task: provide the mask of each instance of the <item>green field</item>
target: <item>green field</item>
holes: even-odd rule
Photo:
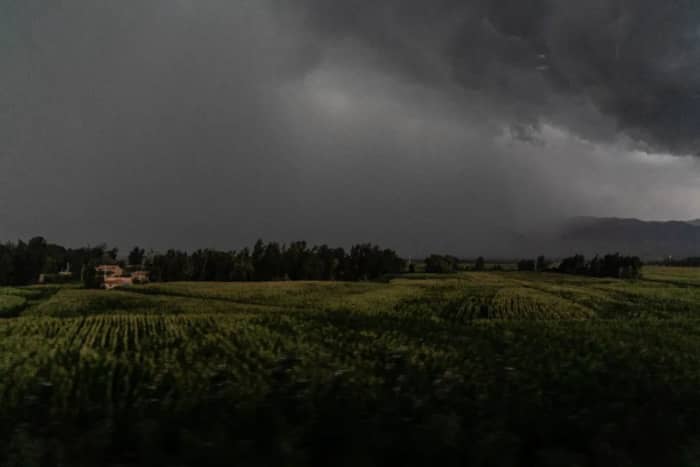
[[[700,269],[648,267],[643,280],[633,281],[518,272],[471,272],[445,276],[415,275],[381,283],[295,282],[259,283],[158,283],[117,291],[85,290],[74,286],[0,288],[0,461],[0,465],[182,465],[378,466],[382,465],[571,466],[700,466]]]

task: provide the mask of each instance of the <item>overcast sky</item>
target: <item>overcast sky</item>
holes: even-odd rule
[[[700,2],[643,0],[199,0],[82,1],[8,0],[0,2],[0,241],[39,235],[70,246],[103,241],[125,249],[135,244],[156,249],[210,247],[233,249],[252,244],[257,237],[282,241],[301,239],[338,245],[370,240],[397,249],[407,256],[442,250],[464,255],[497,248],[504,237],[551,220],[581,215],[682,219],[700,216]]]

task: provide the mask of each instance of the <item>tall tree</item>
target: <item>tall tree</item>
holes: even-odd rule
[[[145,255],[145,249],[140,248],[136,245],[130,252],[128,256],[128,261],[129,265],[142,265]]]

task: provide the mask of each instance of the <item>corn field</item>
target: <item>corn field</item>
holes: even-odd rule
[[[697,465],[700,401],[700,295],[689,277],[682,284],[674,270],[665,283],[662,267],[652,279],[632,282],[529,273],[470,273],[416,280],[396,279],[388,283],[156,284],[118,291],[93,291],[72,287],[0,289],[0,311],[12,310],[0,322],[0,465],[334,465],[582,465]]]

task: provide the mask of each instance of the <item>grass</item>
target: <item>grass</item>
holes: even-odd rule
[[[22,309],[24,309],[27,303],[26,299],[24,297],[16,295],[11,295],[0,295],[0,317],[10,317],[19,315]]]
[[[673,267],[649,266],[644,269],[644,273],[645,279],[652,281],[656,281],[679,285],[696,286],[700,287],[700,276],[698,268],[682,267]]]

